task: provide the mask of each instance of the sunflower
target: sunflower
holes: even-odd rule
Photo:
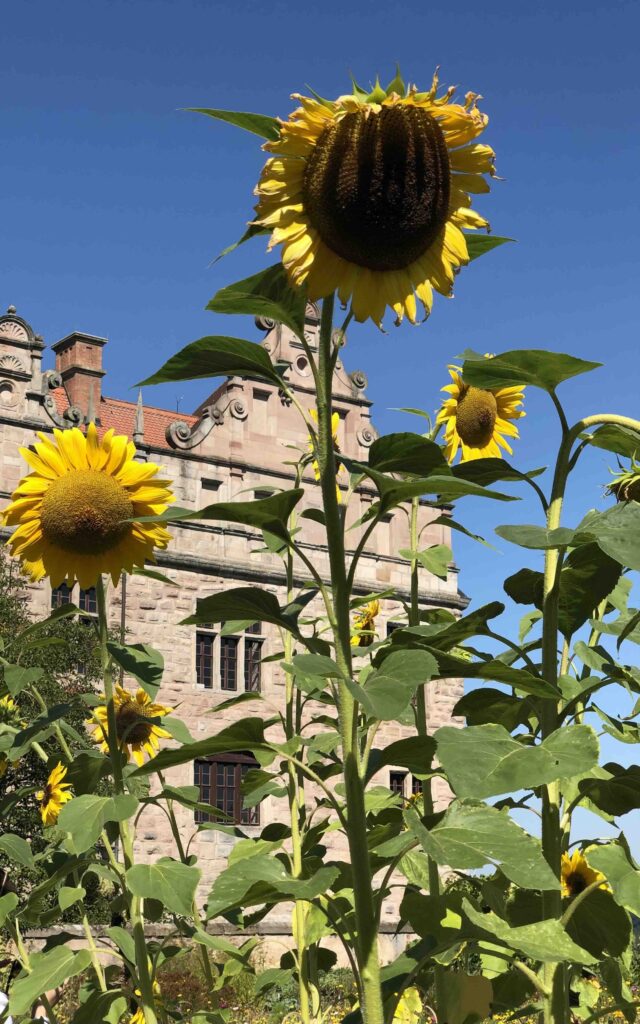
[[[17,729],[24,726],[25,723],[21,720],[20,713],[17,705],[11,696],[7,695],[0,699],[0,724],[10,726]]]
[[[629,501],[640,502],[640,465],[633,456],[629,469],[625,471],[620,466],[620,472],[614,474],[614,478],[607,488],[607,493],[614,495],[618,502]]]
[[[375,627],[375,619],[379,613],[380,607],[378,600],[373,600],[366,605],[355,615],[353,625],[353,632],[351,638],[351,645],[363,647],[370,646],[374,641],[376,636]]]
[[[340,421],[339,413],[337,411],[332,413],[332,438],[335,452],[339,453],[340,449],[337,440]],[[313,458],[311,462],[316,481],[320,480],[321,476],[319,464],[317,459]],[[318,423],[318,412],[315,408],[308,411],[316,426]],[[336,492],[338,503],[342,502],[342,496],[339,484],[336,481]],[[315,445],[310,435],[308,445],[309,451],[313,454]],[[343,467],[338,460],[337,465],[337,473],[339,474]]]
[[[525,411],[519,408],[524,399],[524,388],[520,386],[491,389],[483,389],[464,384],[458,367],[452,366],[448,369],[453,382],[440,389],[449,394],[437,415],[436,422],[445,424],[445,454],[449,462],[453,462],[459,449],[461,449],[461,462],[492,457],[502,458],[501,447],[512,455],[512,449],[504,437],[519,438],[519,431],[512,421],[524,417]]]
[[[494,150],[477,142],[489,119],[477,109],[478,94],[468,93],[463,104],[452,102],[453,87],[438,96],[438,71],[428,92],[407,89],[398,77],[385,91],[378,84],[369,95],[354,85],[354,93],[332,101],[293,94],[301,104],[280,127],[279,140],[267,142],[263,148],[273,154],[266,162],[257,186],[256,224],[272,232],[269,248],[282,243],[282,260],[293,285],[306,284],[309,299],[316,300],[337,291],[344,305],[350,300],[357,321],[370,318],[380,326],[387,305],[394,310],[398,324],[405,314],[411,322],[417,322],[417,295],[427,316],[431,310],[433,289],[451,296],[455,272],[470,260],[463,229],[489,228],[488,221],[470,209],[470,194],[490,191],[484,175],[494,175]]]
[[[118,745],[128,761],[132,757],[139,766],[143,764],[144,759],[143,750],[152,758],[158,753],[160,738],[169,738],[171,734],[153,721],[171,713],[172,708],[153,702],[146,692],[140,687],[135,694],[116,684],[114,699]],[[95,708],[93,713],[98,722],[91,721],[86,723],[93,731],[95,741],[99,743],[103,752],[109,753],[108,736],[108,712],[106,703]]]
[[[40,803],[42,821],[45,826],[56,824],[61,810],[65,803],[72,799],[72,795],[69,791],[72,785],[64,781],[68,769],[59,762],[49,775],[45,789],[36,793],[36,798]]]
[[[582,892],[594,882],[602,881],[600,888],[610,891],[604,874],[590,867],[581,851],[576,849],[572,855],[563,854],[561,862],[561,886],[562,896],[566,898],[573,897]]]
[[[77,427],[64,431],[54,430],[54,440],[39,432],[40,441],[32,449],[22,448],[21,453],[33,471],[21,481],[4,513],[4,523],[17,527],[9,541],[13,554],[19,557],[33,579],[49,576],[53,587],[76,577],[82,588],[91,588],[103,572],[110,573],[115,585],[123,570],[129,571],[153,557],[154,548],[167,546],[171,536],[162,525],[135,521],[140,518],[161,514],[174,499],[167,480],[155,479],[159,469],[155,464],[135,462],[135,446],[124,436],[117,436],[109,429],[100,441],[95,425],[90,423],[85,436]]]

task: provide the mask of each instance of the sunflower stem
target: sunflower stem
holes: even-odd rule
[[[410,563],[411,579],[409,619],[409,626],[418,626],[420,622],[419,593],[419,563],[416,556],[418,545],[418,522],[419,498],[413,498],[411,503],[410,524],[410,549],[413,556]],[[435,963],[434,969],[435,1009],[437,1021],[444,1021],[446,1009],[446,970],[441,964]],[[417,731],[420,736],[428,736],[428,721],[426,705],[426,683],[417,688],[416,718]],[[427,859],[428,867],[429,893],[431,897],[438,897],[441,891],[438,865],[429,855]],[[424,817],[434,814],[434,805],[431,776],[422,781],[421,789]]]
[[[345,682],[352,676],[350,629],[349,589],[345,563],[344,526],[338,503],[336,463],[332,430],[332,401],[333,379],[332,334],[334,299],[333,295],[323,299],[319,345],[317,408],[318,412],[318,459],[325,518],[333,602],[332,626],[336,660],[341,676],[338,682],[339,723],[342,742],[344,781],[348,823],[347,833],[353,877],[357,939],[356,953],[361,977],[364,1024],[384,1024],[384,1015],[380,979],[377,920],[372,888],[372,877],[368,851],[364,791],[357,737],[357,706]]]
[[[158,1024],[149,959],[146,945],[142,901],[127,890],[126,873],[134,864],[134,841],[126,820],[119,823],[119,830],[122,846],[125,869],[124,890],[127,901],[136,954],[136,969],[140,987],[145,1024]],[[112,662],[108,649],[108,620],[104,579],[99,575],[96,584],[100,650],[105,698],[107,709],[107,740],[111,762],[115,792],[121,795],[124,791],[121,753],[118,744],[116,712],[114,700],[114,686]]]
[[[571,455],[574,444],[585,430],[596,425],[613,424],[623,426],[640,433],[640,422],[628,417],[610,414],[598,414],[582,419],[569,429],[564,413],[557,397],[552,393],[552,398],[558,412],[563,434],[557,458],[547,516],[547,530],[554,530],[560,526],[564,496],[570,471],[573,467]],[[558,630],[560,575],[562,563],[561,549],[551,547],[545,553],[543,603],[542,676],[553,688],[558,686]],[[557,779],[542,788],[542,847],[545,858],[559,882],[561,873],[562,844],[563,834],[569,830],[570,822],[561,823],[560,815],[562,796],[560,783]],[[541,1019],[544,1024],[564,1024],[569,1015],[567,973],[563,963],[546,963],[543,968],[544,982],[549,994],[545,999]],[[560,702],[550,699],[542,702],[541,721],[541,739],[545,739],[558,729],[562,722]],[[562,901],[559,885],[556,890],[543,893],[543,906],[544,918],[562,920]]]

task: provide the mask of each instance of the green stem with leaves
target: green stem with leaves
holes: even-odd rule
[[[584,418],[570,428],[556,394],[552,394],[562,429],[562,439],[557,458],[547,516],[547,530],[560,528],[563,503],[569,474],[576,461],[572,456],[573,446],[583,432],[593,427],[606,424],[619,425],[640,433],[640,422],[624,416],[609,414],[598,414]],[[545,551],[542,650],[542,675],[545,681],[556,688],[558,681],[558,634],[560,577],[564,549],[555,547]],[[556,877],[560,880],[563,830],[560,816],[562,797],[560,782],[555,781],[542,788],[542,846],[545,857]],[[568,990],[565,967],[563,963],[547,963],[544,968],[544,982],[549,994],[544,1000],[541,1018],[544,1024],[565,1024],[568,1012]],[[541,714],[541,734],[543,741],[560,727],[562,721],[560,703],[551,699],[543,702]],[[543,894],[544,919],[562,919],[561,893],[559,889]]]
[[[334,297],[330,296],[323,301],[319,345],[317,397],[318,422],[317,443],[331,579],[332,602],[327,611],[334,636],[335,656],[341,677],[338,681],[339,716],[348,825],[348,838],[354,889],[355,911],[357,926],[357,955],[363,995],[363,1013],[365,1024],[385,1024],[381,989],[377,918],[372,889],[372,878],[368,850],[363,778],[360,769],[357,705],[347,686],[352,674],[350,634],[350,596],[345,563],[344,526],[337,495],[337,475],[332,430],[332,395],[335,354],[332,350],[332,328]]]
[[[114,696],[114,677],[112,661],[108,648],[108,621],[104,580],[99,575],[96,586],[101,663],[107,714],[108,744],[116,795],[125,792],[122,768],[122,757],[117,738],[117,723]],[[158,1024],[149,959],[146,946],[142,902],[140,898],[127,891],[125,874],[125,895],[127,900],[136,953],[136,967],[142,1000],[145,1024]],[[118,823],[123,852],[125,871],[132,867],[134,862],[133,837],[127,821]]]
[[[419,591],[419,564],[417,553],[419,540],[418,529],[419,498],[412,498],[410,515],[410,548],[412,555],[410,566],[411,580],[409,619],[409,626],[418,626],[420,622]],[[437,1021],[443,1021],[446,1008],[446,973],[443,966],[436,963],[434,970],[435,1008]],[[418,734],[422,736],[428,736],[428,722],[426,702],[426,683],[418,688],[416,698],[416,723]],[[431,777],[422,781],[421,790],[424,816],[428,817],[434,814],[434,806]],[[428,856],[428,874],[430,895],[435,898],[440,895],[440,876],[438,866],[432,857]]]

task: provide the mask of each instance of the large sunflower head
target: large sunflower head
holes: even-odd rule
[[[436,422],[445,424],[445,453],[449,462],[454,462],[459,449],[462,461],[493,457],[502,458],[501,448],[512,454],[512,449],[504,437],[519,438],[519,432],[513,421],[524,416],[525,412],[520,408],[524,399],[524,388],[519,386],[494,389],[483,389],[465,384],[458,368],[453,366],[448,369],[453,382],[440,389],[448,394],[436,418]]]
[[[36,793],[36,798],[40,803],[42,821],[44,825],[52,825],[57,822],[60,812],[65,803],[72,799],[72,795],[69,791],[72,785],[64,781],[67,774],[67,768],[59,761],[50,774],[44,789]]]
[[[590,867],[582,852],[576,849],[572,855],[563,853],[561,863],[561,891],[563,897],[568,898],[576,896],[593,883],[601,881],[601,888],[610,891],[604,874]]]
[[[257,187],[256,224],[272,231],[270,247],[282,243],[282,259],[293,284],[305,284],[311,301],[338,291],[342,303],[350,301],[356,320],[381,323],[387,306],[393,309],[399,323],[405,314],[411,322],[417,322],[417,296],[427,316],[431,310],[433,289],[450,296],[455,272],[470,259],[462,229],[488,228],[488,221],[470,209],[470,194],[490,191],[484,175],[494,175],[494,151],[477,142],[489,120],[477,107],[478,94],[467,93],[464,103],[453,102],[453,88],[440,94],[437,71],[428,92],[406,89],[398,77],[385,92],[378,84],[368,96],[356,86],[353,93],[332,101],[293,95],[301,104],[280,127],[280,138],[263,146],[270,154]]]
[[[54,440],[40,433],[40,441],[31,448],[22,448],[21,453],[33,471],[21,481],[4,513],[4,523],[17,527],[9,541],[13,554],[21,558],[26,570],[37,580],[48,575],[54,588],[66,579],[77,579],[83,588],[92,587],[101,573],[110,573],[115,584],[122,573],[153,559],[154,548],[165,548],[171,537],[162,525],[135,521],[139,518],[161,514],[174,499],[169,487],[170,481],[157,479],[158,468],[155,464],[135,462],[135,447],[126,436],[117,436],[109,429],[100,441],[95,424],[89,424],[86,436],[77,428],[64,431],[54,430]]]
[[[171,708],[154,702],[142,688],[138,688],[135,694],[116,684],[114,696],[117,740],[119,748],[128,760],[132,757],[139,766],[143,764],[145,750],[150,758],[155,756],[159,748],[159,738],[170,738],[170,733],[158,725],[156,720],[172,712]],[[108,734],[108,710],[106,703],[94,708],[94,720],[86,723],[93,731],[95,741],[99,743],[103,753],[109,753]]]
[[[353,624],[353,629],[351,637],[351,645],[362,647],[370,646],[376,638],[375,621],[380,609],[379,601],[376,599],[371,601],[360,609],[354,617]]]

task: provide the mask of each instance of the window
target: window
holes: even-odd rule
[[[422,788],[423,784],[422,780],[412,775],[411,786],[411,792],[412,796],[422,795]]]
[[[245,640],[244,657],[244,677],[245,691],[252,692],[260,692],[261,686],[261,670],[262,650],[263,640],[251,639],[247,637]]]
[[[214,645],[215,634],[197,631],[196,636],[196,679],[199,686],[206,688],[213,688]]]
[[[237,690],[237,671],[238,651],[239,637],[228,636],[220,638],[220,685],[222,690]]]
[[[389,787],[392,793],[396,794],[402,797],[405,795],[405,782],[407,775],[407,773],[399,771],[391,771],[389,778]]]
[[[387,639],[395,630],[399,629],[404,628],[405,624],[398,622],[388,621],[386,627],[386,631]]]
[[[72,603],[72,589],[65,583],[63,583],[57,587],[52,589],[51,600],[51,608],[52,610]]]
[[[78,606],[83,615],[79,618],[81,622],[86,625],[91,625],[98,614],[97,594],[95,588],[79,589]]]
[[[223,812],[226,817],[222,820],[203,811],[195,811],[195,822],[218,820],[248,825],[258,825],[260,821],[259,807],[243,808],[242,781],[250,770],[258,767],[258,761],[249,753],[219,755],[213,760],[195,760],[194,765],[194,784],[199,788],[199,802],[207,803]]]
[[[254,500],[262,500],[273,496],[275,493],[274,489],[270,488],[262,488],[254,490]]]

